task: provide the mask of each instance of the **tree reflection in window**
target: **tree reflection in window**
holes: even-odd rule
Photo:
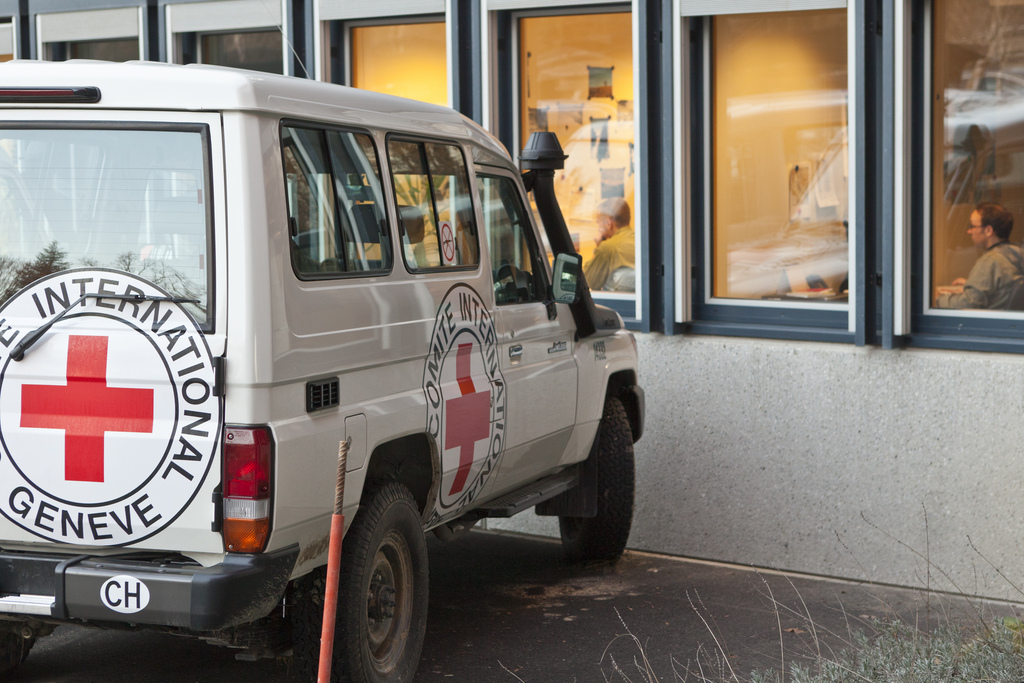
[[[123,271],[136,275],[160,287],[176,298],[200,301],[204,292],[187,276],[179,271],[160,262],[140,260],[133,252],[125,252],[117,256],[111,264],[100,264],[85,258],[77,266],[68,260],[68,253],[54,241],[49,244],[29,262],[9,256],[0,256],[0,305],[6,302],[20,290],[45,277],[76,267],[100,267]],[[196,304],[185,303],[193,316],[202,315],[203,311]]]

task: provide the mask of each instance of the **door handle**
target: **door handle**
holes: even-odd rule
[[[509,347],[509,358],[516,359],[522,356],[523,352],[523,346],[520,344],[516,344]]]

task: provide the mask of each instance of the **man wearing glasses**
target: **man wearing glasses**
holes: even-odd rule
[[[935,303],[936,308],[967,309],[1006,309],[1016,288],[1024,279],[1024,256],[1018,246],[1008,241],[1014,222],[1013,215],[999,204],[981,202],[971,214],[968,230],[974,245],[983,252],[972,267],[967,278],[958,278],[952,281],[953,287],[941,288]],[[962,285],[962,291],[954,291]]]

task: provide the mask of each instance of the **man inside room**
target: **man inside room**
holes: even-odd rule
[[[1014,223],[1013,215],[999,204],[981,202],[972,213],[967,230],[975,247],[983,251],[965,278],[956,278],[948,288],[941,287],[935,301],[936,308],[965,309],[1006,309],[1017,286],[1024,278],[1024,257],[1019,246],[1010,243],[1009,239]],[[962,286],[962,291],[955,290]]]
[[[623,198],[613,197],[601,202],[597,210],[597,219],[600,235],[592,260],[584,267],[584,274],[590,290],[619,291],[635,292],[635,244],[634,229],[630,226],[631,214],[629,206]]]

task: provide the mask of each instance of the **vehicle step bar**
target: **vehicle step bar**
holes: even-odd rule
[[[504,495],[485,504],[476,511],[481,517],[504,518],[511,517],[557,495],[565,492],[577,485],[579,481],[578,469],[574,467],[560,473],[540,480],[522,488]]]
[[[0,613],[42,616],[51,616],[55,601],[54,596],[38,595],[26,595],[22,594],[12,595],[0,595]]]

